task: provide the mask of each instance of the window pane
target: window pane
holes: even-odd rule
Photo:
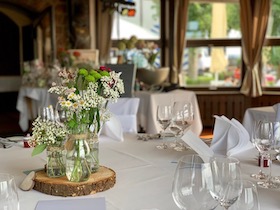
[[[190,3],[188,11],[188,19],[187,34],[187,38],[192,39],[197,39],[195,38],[204,39],[229,38],[241,38],[240,27],[239,8],[239,4],[235,3]]]
[[[280,80],[279,82],[280,76],[280,46],[274,46],[272,47],[263,47],[262,54],[263,65],[262,72],[262,86],[265,87],[279,87],[280,85]]]
[[[241,78],[240,66],[241,60],[241,47],[213,47],[209,48],[205,47],[199,47],[197,48],[186,48],[184,54],[183,73],[186,82],[186,86],[196,86],[202,87],[215,86],[232,87],[236,87],[240,86]]]
[[[120,15],[120,12],[115,11],[114,18],[112,37],[113,40],[125,39],[129,39],[133,35],[140,39],[153,40],[160,39],[160,0],[137,0],[134,7],[136,11],[135,16]],[[122,6],[119,6],[119,10],[122,11]]]
[[[279,17],[280,9],[280,1],[278,0],[272,0],[272,4],[271,11],[268,24],[267,33],[266,32],[267,37],[279,37],[280,35],[280,15]]]

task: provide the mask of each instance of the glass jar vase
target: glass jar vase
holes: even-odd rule
[[[88,133],[83,133],[81,134],[75,134],[69,135],[69,138],[66,143],[65,146],[67,152],[66,155],[66,175],[68,180],[74,182],[78,182],[87,181],[89,178],[91,174],[91,165],[90,146],[89,148],[87,137],[88,139]]]
[[[51,145],[46,148],[47,155],[47,159],[46,172],[48,177],[58,177],[65,176],[66,171],[65,166],[65,158],[64,147],[59,145]]]
[[[99,165],[99,140],[98,135],[97,135],[93,133],[89,136],[88,141],[88,142],[90,150],[90,161],[89,159],[90,164],[90,168],[92,173],[94,173],[98,171]]]

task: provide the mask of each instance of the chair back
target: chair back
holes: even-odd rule
[[[138,123],[137,116],[140,99],[138,98],[119,98],[117,102],[116,103],[110,102],[108,104],[108,108],[116,117],[120,122],[122,126],[123,130],[123,132],[130,133],[137,133],[138,131]]]
[[[112,69],[113,71],[118,72],[122,72],[121,76],[119,76],[123,79],[124,85],[125,93],[120,96],[123,97],[133,97],[134,93],[134,89],[136,74],[136,65],[132,64],[106,64],[106,67],[108,67]]]

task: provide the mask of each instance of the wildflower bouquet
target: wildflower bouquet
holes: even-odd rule
[[[102,66],[97,70],[88,70],[84,68],[75,71],[72,69],[64,69],[58,74],[62,81],[61,85],[54,84],[49,90],[49,92],[59,94],[58,101],[61,108],[67,111],[67,126],[69,130],[75,130],[81,124],[86,124],[89,126],[96,126],[93,128],[95,132],[99,132],[101,126],[101,122],[104,122],[108,120],[110,116],[106,114],[106,105],[110,99],[111,100],[116,101],[124,91],[124,86],[123,82],[120,78],[121,73],[117,73],[103,66]],[[102,112],[104,115],[100,116]]]
[[[110,119],[110,114],[107,110],[107,104],[109,100],[116,101],[124,91],[124,86],[123,81],[120,77],[121,73],[117,73],[103,66],[98,69],[89,69],[82,68],[77,71],[73,69],[64,69],[58,74],[61,79],[61,85],[54,84],[49,90],[49,92],[59,94],[58,103],[62,110],[66,111],[66,117],[65,124],[68,130],[69,134],[65,147],[67,151],[66,158],[66,175],[68,180],[76,182],[84,181],[88,179],[91,173],[97,170],[99,166],[98,151],[98,147],[94,146],[98,141],[97,137],[103,123]]]

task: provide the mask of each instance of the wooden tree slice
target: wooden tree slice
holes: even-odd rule
[[[37,172],[34,180],[35,184],[33,189],[43,193],[51,195],[68,197],[69,196],[81,196],[86,195],[93,194],[107,190],[113,187],[116,182],[116,173],[112,169],[102,166],[101,165],[96,173],[92,173],[88,181],[82,182],[69,182],[66,176],[56,178],[52,178],[48,177],[44,170],[38,171]]]

